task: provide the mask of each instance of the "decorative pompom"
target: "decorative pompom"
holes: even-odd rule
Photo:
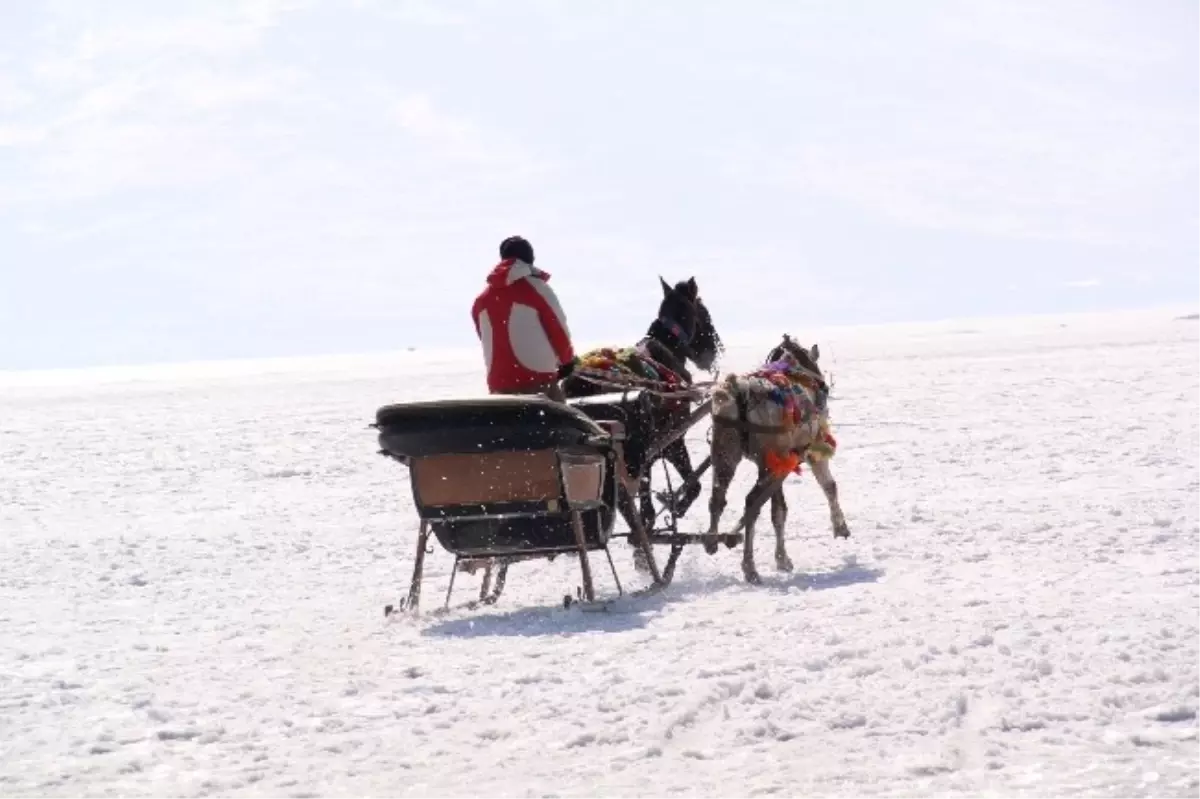
[[[778,453],[773,450],[768,450],[765,455],[765,465],[772,476],[777,479],[781,479],[792,473],[802,475],[802,469],[800,455],[793,451],[782,454]]]

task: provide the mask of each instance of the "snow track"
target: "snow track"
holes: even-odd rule
[[[476,392],[479,379],[460,380],[454,363],[407,365],[405,356],[287,368],[259,375],[146,371],[139,380],[0,375],[0,737],[0,795],[916,795],[1197,795],[1200,412],[1197,323],[1162,313],[842,332],[818,338],[835,380],[832,414],[841,449],[832,463],[854,538],[834,541],[824,500],[810,476],[789,481],[791,575],[774,572],[769,524],[760,527],[760,588],[741,583],[738,551],[686,552],[674,585],[661,596],[596,614],[556,606],[578,581],[573,561],[515,565],[499,606],[435,619],[383,619],[382,606],[403,596],[416,528],[404,469],[376,455],[370,420],[379,404]],[[424,606],[439,605],[449,559],[439,548],[428,560]],[[730,351],[730,367],[747,367],[774,343]],[[731,525],[751,475],[743,465],[726,515]],[[628,587],[638,587],[628,549],[613,553]],[[706,526],[706,491],[686,522],[695,531]],[[462,575],[459,599],[470,598],[477,580]],[[597,568],[597,591],[611,592],[611,576]]]

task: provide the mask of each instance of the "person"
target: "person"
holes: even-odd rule
[[[550,275],[534,266],[534,252],[531,243],[519,236],[510,236],[499,245],[500,261],[487,276],[485,289],[475,298],[471,313],[483,349],[489,394],[544,394],[561,403],[566,399],[558,382],[571,374],[577,362],[565,314],[554,291],[548,284]]]

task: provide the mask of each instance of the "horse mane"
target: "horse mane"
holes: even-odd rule
[[[710,344],[713,350],[718,353],[724,352],[725,347],[721,338],[712,321],[710,313],[707,307],[698,296],[695,303],[697,317],[696,340],[702,344]]]

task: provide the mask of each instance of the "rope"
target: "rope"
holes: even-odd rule
[[[716,384],[715,382],[697,383],[685,388],[661,388],[670,384],[639,377],[627,376],[615,377],[612,372],[581,367],[577,367],[571,374],[596,385],[623,390],[637,389],[646,393],[669,399],[696,399],[703,398],[707,390]]]

